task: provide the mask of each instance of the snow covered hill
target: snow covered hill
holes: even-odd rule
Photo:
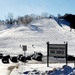
[[[30,54],[28,53],[33,53],[35,51],[39,51],[46,55],[47,48],[46,46],[46,42],[49,41],[51,43],[64,43],[64,41],[67,41],[68,43],[68,51],[69,49],[68,53],[74,55],[75,53],[75,45],[74,47],[75,43],[75,32],[73,31],[70,32],[70,28],[63,23],[58,20],[61,24],[65,26],[61,27],[57,21],[57,20],[53,19],[49,18],[51,19],[43,19],[37,20],[31,23],[27,26],[14,27],[12,28],[0,31],[0,53],[7,54],[13,54],[17,55],[18,54],[23,53],[22,48],[21,46],[23,45],[27,45],[27,53]]]

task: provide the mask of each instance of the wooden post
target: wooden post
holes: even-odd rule
[[[74,69],[75,67],[75,59],[74,61]]]
[[[68,65],[68,53],[67,55],[68,51],[67,46],[68,48],[68,43],[66,41],[66,65]]]
[[[49,67],[49,42],[47,42],[47,67]]]
[[[22,45],[22,48],[24,52],[24,64],[26,61],[26,57],[27,45]]]
[[[24,51],[24,58],[25,56],[24,60],[24,64],[26,62],[26,58],[25,60],[26,56],[26,51]]]

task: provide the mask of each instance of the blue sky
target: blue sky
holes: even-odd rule
[[[75,0],[0,0],[0,17],[1,21],[3,18],[5,20],[7,17],[8,13],[11,13],[15,16],[13,17],[22,16],[28,14],[33,14],[31,13],[36,14],[41,14],[43,12],[47,12],[49,14],[55,15],[56,16],[58,14],[64,15],[66,13],[70,13],[75,14]]]

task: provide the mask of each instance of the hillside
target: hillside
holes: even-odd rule
[[[4,54],[18,54],[23,53],[22,49],[23,48],[19,46],[22,45],[27,45],[27,53],[30,54],[28,53],[33,53],[33,51],[39,51],[44,53],[42,54],[46,54],[47,49],[46,46],[46,42],[49,41],[51,43],[64,43],[64,41],[66,41],[70,44],[68,46],[69,54],[73,54],[71,55],[75,54],[75,46],[74,48],[75,40],[74,42],[75,38],[74,40],[75,36],[75,32],[73,31],[70,32],[70,28],[68,26],[64,25],[65,24],[59,21],[61,20],[58,20],[60,23],[61,25],[62,23],[62,27],[60,26],[58,22],[57,23],[57,20],[53,19],[49,18],[51,19],[43,19],[37,20],[33,22],[26,26],[15,27],[8,29],[0,31],[0,52],[2,52]]]

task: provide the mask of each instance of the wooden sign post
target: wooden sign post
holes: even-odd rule
[[[66,58],[66,65],[68,65],[68,51],[67,46],[68,48],[68,43],[66,41],[66,54],[65,52]]]
[[[22,45],[22,48],[24,52],[24,57],[26,57],[27,45]],[[24,63],[26,60],[25,58]]]
[[[68,64],[68,60],[67,51],[67,45],[68,45],[66,41],[66,44],[49,44],[49,42],[47,42],[47,67],[49,67],[49,58],[50,56],[55,57],[65,57],[66,59],[66,66]]]
[[[49,67],[49,42],[47,42],[47,67]]]

